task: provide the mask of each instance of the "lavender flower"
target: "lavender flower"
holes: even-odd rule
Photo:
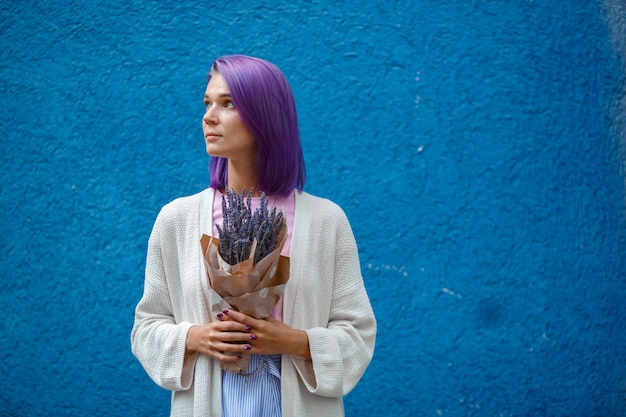
[[[227,189],[222,201],[223,225],[216,225],[219,235],[219,253],[225,261],[232,266],[249,258],[253,241],[257,242],[253,264],[255,264],[276,249],[278,237],[283,225],[283,213],[275,208],[269,210],[267,198],[263,192],[260,196],[260,206],[253,214],[251,208],[252,190],[245,196],[245,188],[240,194]]]

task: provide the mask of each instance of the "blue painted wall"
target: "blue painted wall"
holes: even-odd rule
[[[200,128],[205,75],[216,55],[242,53],[265,57],[283,68],[296,94],[308,172],[307,191],[336,200],[346,210],[358,241],[364,277],[380,325],[376,354],[364,378],[345,401],[348,416],[625,416],[626,412],[626,230],[624,212],[626,8],[621,1],[351,1],[237,2],[147,1],[109,2],[101,0],[59,2],[24,0],[0,4],[0,162],[0,310],[0,415],[116,416],[168,415],[168,393],[153,384],[130,353],[129,340],[134,308],[142,292],[145,250],[149,233],[160,206],[179,196],[195,193],[208,184],[208,163]]]

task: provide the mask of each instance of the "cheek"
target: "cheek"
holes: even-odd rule
[[[231,127],[232,131],[236,131],[238,134],[238,136],[246,137],[250,141],[254,141],[254,137],[253,135],[244,123],[239,118],[238,120],[234,120],[228,125]]]

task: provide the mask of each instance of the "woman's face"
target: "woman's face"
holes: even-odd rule
[[[205,113],[202,119],[202,124],[207,153],[211,156],[226,158],[234,162],[243,161],[253,164],[256,159],[257,151],[257,144],[252,134],[245,125],[238,112],[231,97],[229,88],[224,79],[219,73],[213,73],[207,86],[204,97]]]

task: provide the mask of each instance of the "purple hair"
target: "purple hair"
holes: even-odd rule
[[[269,195],[278,195],[287,196],[295,189],[302,191],[305,183],[305,164],[301,146],[295,102],[292,91],[285,77],[278,67],[266,60],[242,55],[227,55],[215,60],[207,79],[210,80],[212,74],[218,73],[222,75],[227,85],[236,108],[243,122],[253,135],[258,143],[258,152],[256,166],[258,189]],[[227,159],[219,157],[212,157],[210,187],[218,189],[227,186],[228,168]]]

